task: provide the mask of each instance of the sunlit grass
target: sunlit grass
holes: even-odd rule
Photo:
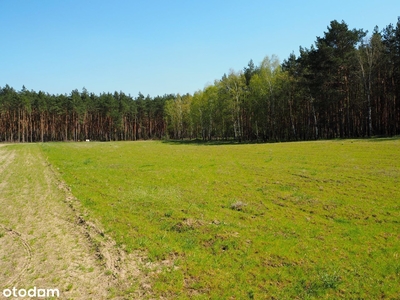
[[[155,261],[170,260],[176,268],[167,267],[153,279],[154,294],[172,298],[222,299],[232,297],[238,299],[261,299],[274,297],[279,299],[306,298],[394,298],[400,295],[400,140],[390,140],[368,140],[332,141],[242,145],[203,145],[155,142],[75,143],[51,143],[40,145],[49,162],[60,172],[74,194],[90,212],[90,217],[99,220],[110,234],[129,251],[141,249],[146,251],[150,259]]]

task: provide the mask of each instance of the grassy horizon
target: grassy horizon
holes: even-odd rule
[[[45,143],[39,145],[45,156],[71,188],[72,192],[89,212],[89,217],[100,221],[108,233],[129,251],[139,249],[146,252],[151,261],[171,261],[174,267],[166,267],[154,277],[153,285],[154,295],[182,299],[219,299],[223,298],[252,299],[275,298],[279,299],[348,298],[395,298],[399,296],[400,272],[400,202],[400,139],[383,140],[344,140],[263,144],[208,145],[187,143],[165,143],[158,141],[136,142]]]

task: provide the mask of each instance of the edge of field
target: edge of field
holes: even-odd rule
[[[128,295],[134,295],[133,299],[146,298],[151,298],[151,290],[150,277],[153,272],[158,272],[159,266],[155,263],[148,261],[146,254],[139,251],[128,253],[116,243],[114,239],[107,234],[99,222],[89,217],[87,210],[82,206],[79,200],[72,193],[70,188],[63,180],[61,176],[45,156],[40,148],[42,157],[53,176],[58,188],[65,194],[64,201],[75,215],[77,225],[82,228],[85,236],[91,247],[95,251],[95,255],[105,269],[107,274],[111,274],[113,278],[115,290],[119,292],[124,299]],[[132,280],[137,281],[139,285],[135,285],[132,289]]]
[[[150,276],[157,271],[158,265],[148,262],[145,254],[138,252],[128,253],[116,244],[114,240],[107,235],[95,221],[89,218],[60,175],[48,161],[37,144],[0,144],[0,202],[3,208],[0,214],[0,247],[1,267],[0,274],[1,290],[16,288],[59,288],[61,298],[76,299],[146,299],[151,298]]]

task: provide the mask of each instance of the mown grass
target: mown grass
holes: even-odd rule
[[[390,140],[368,140],[328,141],[242,145],[205,145],[152,142],[72,143],[49,143],[41,145],[43,152],[71,188],[73,193],[90,212],[90,217],[98,219],[112,236],[129,251],[136,249],[145,250],[152,261],[170,260],[174,267],[167,266],[153,278],[154,295],[182,299],[312,299],[353,298],[374,299],[383,298],[394,299],[400,296],[400,139]]]

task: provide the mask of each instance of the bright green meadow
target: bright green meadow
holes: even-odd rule
[[[114,142],[46,143],[39,146],[48,161],[70,187],[72,192],[89,213],[88,219],[98,220],[109,235],[128,251],[142,250],[152,262],[171,262],[152,274],[153,298],[184,299],[392,299],[400,299],[400,139],[372,139],[368,140],[346,140],[261,144],[212,144],[151,141],[137,142]]]

